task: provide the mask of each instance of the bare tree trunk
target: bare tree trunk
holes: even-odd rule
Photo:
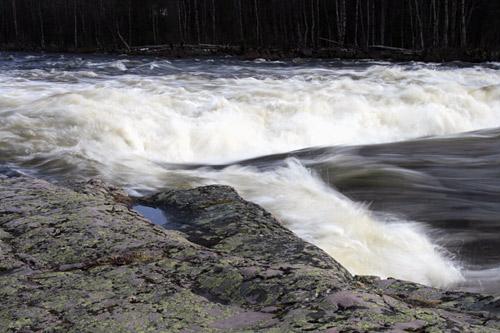
[[[78,37],[77,14],[77,10],[76,6],[77,6],[76,0],[74,0],[74,46],[76,50],[78,47]]]
[[[439,30],[438,32],[439,26],[439,18],[438,11],[436,3],[436,0],[432,0],[431,5],[432,9],[433,25],[433,47],[437,47],[439,43]]]
[[[258,0],[254,0],[254,7],[256,19],[256,29],[257,45],[261,44],[260,43],[260,23],[258,5]]]
[[[371,22],[370,21],[370,0],[366,0],[366,9],[367,17],[366,36],[366,46],[370,45]]]
[[[328,6],[329,0],[327,0],[327,3],[323,2],[323,13],[325,14],[326,28],[326,29],[328,33],[327,35],[329,40],[333,39],[331,37],[332,32],[331,31],[331,21],[329,13],[329,9]]]
[[[453,47],[457,45],[456,31],[457,21],[456,23],[457,9],[457,1],[459,0],[451,0],[451,13],[450,11],[451,17],[451,43]]]
[[[403,18],[404,18],[405,10],[405,3],[403,0],[401,3],[402,8],[401,6],[400,32],[400,46],[401,48],[405,48],[405,40],[404,35],[405,37],[404,30],[404,24],[405,22]]]
[[[466,9],[466,15],[467,19],[466,26],[469,26],[470,23],[473,15],[473,13],[477,7],[478,4],[480,0],[472,0],[471,2],[470,0],[470,5],[468,9],[467,11]]]
[[[187,42],[190,42],[194,40],[192,36],[192,26],[190,18],[191,18],[192,12],[191,8],[190,1],[185,1],[187,2],[183,2],[184,6],[184,26],[186,30],[185,37]]]
[[[152,7],[151,10],[152,22],[153,40],[153,41],[155,45],[158,44],[157,37],[157,26],[156,22],[157,18],[157,14],[155,8]]]
[[[302,21],[300,20],[301,16],[299,17],[295,17],[297,18],[296,22],[297,22],[296,26],[297,30],[297,35],[298,45],[304,46],[303,45],[303,41],[302,28],[302,24],[301,26]]]
[[[245,39],[244,38],[243,20],[242,5],[241,0],[238,0],[238,6],[239,16],[239,20],[240,38],[243,43]]]
[[[307,18],[305,4],[304,7],[302,11],[303,15],[304,24],[305,28],[304,35],[304,47],[307,47],[308,45],[308,43],[309,27]]]
[[[216,13],[215,0],[212,0],[212,31],[213,39],[212,39],[214,44],[216,44]]]
[[[356,0],[355,9],[355,25],[354,42],[355,46],[358,46],[358,30],[359,12],[359,0]]]
[[[344,45],[345,43],[346,31],[346,5],[345,0],[341,0],[341,9],[342,27],[342,34],[341,45]]]
[[[180,41],[182,41],[184,40],[183,33],[182,16],[181,13],[181,5],[180,1],[177,1],[177,5],[178,23],[178,29]]]
[[[410,0],[408,0],[409,9],[410,23],[411,30],[412,44],[412,49],[414,49],[416,48],[415,41],[415,33],[413,16],[412,1]]]
[[[117,34],[119,38],[126,48],[129,53],[131,50],[130,46],[129,45],[123,37],[120,32],[119,25],[117,21],[116,24],[116,28]]]
[[[335,0],[335,9],[336,17],[337,35],[337,39],[340,43],[341,35],[341,25],[340,20],[339,5],[338,1],[340,0]]]
[[[319,40],[321,28],[321,19],[320,4],[320,0],[316,0],[316,10],[317,24],[318,28],[316,30],[316,40],[318,44],[319,42]]]
[[[311,3],[311,19],[312,23],[311,30],[311,44],[313,48],[315,45],[315,32],[316,24],[315,19],[314,4],[314,0],[312,0]]]
[[[385,44],[385,0],[380,0],[380,4],[381,8],[380,13],[380,44],[383,45]]]
[[[199,17],[198,4],[197,0],[194,0],[195,19],[196,25],[197,37],[197,41],[199,45],[201,43],[201,39],[200,22]]]
[[[290,43],[291,45],[290,41],[289,32],[287,28],[287,23],[286,19],[287,17],[286,13],[287,13],[286,3],[282,3],[283,7],[281,12],[279,16],[280,17],[281,29],[281,30],[284,35],[284,39],[283,39],[285,47],[289,47]]]
[[[461,47],[464,48],[467,44],[467,36],[466,17],[465,4],[465,0],[461,0]]]
[[[423,26],[420,13],[418,0],[415,0],[415,9],[417,20],[417,21],[419,28],[418,27],[420,42],[420,49],[424,49],[424,43],[423,30]]]
[[[131,45],[132,45],[132,0],[129,0],[128,5],[128,44]]]
[[[344,45],[345,40],[346,28],[346,17],[345,4],[345,0],[337,0],[336,3],[337,28],[338,34],[338,40],[340,45]]]
[[[103,49],[103,45],[100,38],[101,36],[102,25],[100,23],[100,17],[104,11],[103,8],[103,1],[101,0],[99,0],[99,12],[98,17],[99,15],[99,20],[97,19],[95,20],[95,24],[96,38],[95,36],[96,42],[96,46],[97,44],[99,49]]]
[[[17,41],[19,38],[19,34],[17,17],[17,13],[16,0],[12,0],[13,21],[14,25],[15,37]]]
[[[448,0],[444,0],[444,11],[445,9],[444,16],[444,22],[443,41],[443,45],[446,49],[448,47],[448,43],[449,25],[449,4]]]
[[[206,14],[208,11],[207,9],[209,0],[202,0],[200,5],[201,9],[200,19],[201,23],[201,29],[202,35],[201,39],[203,42],[207,42],[210,40],[209,35],[210,31],[207,27],[207,19]]]
[[[45,49],[45,39],[44,24],[43,15],[41,7],[41,1],[38,1],[38,10],[40,25],[40,30],[41,36],[40,45],[42,49]]]
[[[375,13],[376,15],[375,6],[375,0],[373,0],[371,3],[372,7],[371,11],[372,15],[372,20],[371,18],[372,25],[371,29],[372,35],[372,44],[375,44],[376,41],[375,37],[376,31],[376,20]]]
[[[81,13],[80,17],[81,27],[81,36],[88,36],[86,29],[85,18],[84,12],[80,9],[80,13]],[[86,41],[84,39],[82,43],[82,41],[80,41],[80,44],[85,44]]]

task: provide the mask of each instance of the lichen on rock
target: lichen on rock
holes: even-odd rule
[[[214,186],[165,192],[143,199],[147,204],[164,209],[175,227],[171,230],[154,225],[130,208],[131,200],[122,192],[99,181],[71,186],[55,185],[43,180],[20,175],[5,174],[0,177],[0,332],[340,332],[498,332],[500,328],[498,317],[500,301],[492,296],[445,291],[397,280],[383,280],[373,277],[353,277],[336,261],[318,248],[300,239],[262,208],[244,200],[230,187]]]

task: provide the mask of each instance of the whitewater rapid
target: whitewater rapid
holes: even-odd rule
[[[500,126],[500,71],[494,66],[449,67],[436,65],[375,63],[309,64],[260,63],[223,60],[171,61],[152,59],[90,59],[71,57],[22,58],[2,58],[0,69],[0,162],[50,174],[71,177],[98,176],[129,189],[133,193],[178,187],[217,183],[234,186],[242,196],[263,206],[274,214],[295,233],[325,250],[353,273],[399,278],[441,287],[450,286],[463,280],[460,261],[450,255],[430,237],[431,232],[421,223],[371,213],[368,204],[353,202],[296,159],[288,159],[283,166],[265,169],[235,164],[224,168],[212,168],[209,164],[230,164],[244,159],[319,146],[362,145],[397,141],[426,136],[439,136]],[[205,167],[186,167],[194,163]]]

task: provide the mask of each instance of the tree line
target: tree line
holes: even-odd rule
[[[249,48],[337,48],[348,47],[361,49],[376,46],[382,46],[418,50],[441,49],[471,49],[498,50],[500,46],[500,1],[482,0],[140,0],[0,0],[0,45],[28,49],[65,50],[124,50],[139,46],[171,44],[181,45],[196,44],[234,45]]]

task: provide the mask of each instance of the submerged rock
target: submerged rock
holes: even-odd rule
[[[230,187],[216,186],[166,192],[144,199],[147,204],[161,208],[166,212],[171,230],[153,224],[130,209],[130,199],[122,192],[97,181],[77,186],[67,187],[20,175],[3,173],[0,180],[0,332],[345,332],[496,332],[500,330],[498,298],[483,295],[443,291],[403,281],[351,276],[343,267],[317,247],[301,240],[260,207],[244,200]]]

